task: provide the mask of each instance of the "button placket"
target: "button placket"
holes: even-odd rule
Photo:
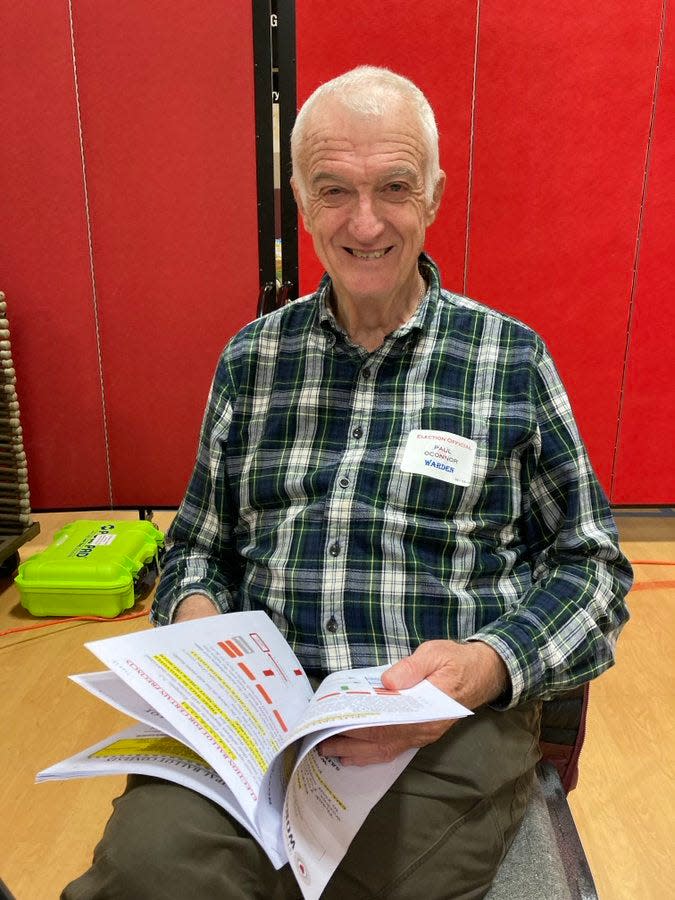
[[[325,571],[322,600],[324,633],[326,637],[326,660],[333,668],[349,668],[351,664],[350,648],[345,638],[343,611],[344,591],[348,581],[347,566],[348,549],[347,540],[353,520],[353,493],[356,487],[359,467],[367,448],[364,438],[371,414],[376,381],[378,360],[371,357],[356,375],[353,394],[351,419],[347,426],[344,451],[334,475],[333,489],[328,494],[325,510],[326,531],[330,536],[326,544]]]
[[[366,362],[360,372],[357,380],[352,417],[352,421],[349,428],[349,433],[352,440],[348,442],[346,450],[336,473],[337,484],[343,489],[347,489],[354,481],[353,472],[354,466],[359,464],[362,455],[365,449],[361,441],[365,433],[364,427],[358,423],[358,418],[363,415],[370,416],[371,397],[374,389],[373,377],[373,366],[371,362]],[[357,443],[351,447],[352,441]],[[353,424],[356,419],[357,424]]]

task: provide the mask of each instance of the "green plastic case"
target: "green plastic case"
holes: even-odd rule
[[[112,618],[131,607],[144,588],[149,587],[158,575],[160,554],[164,545],[164,536],[148,521],[104,521],[78,520],[59,530],[50,546],[21,564],[15,580],[20,592],[22,605],[34,616],[67,616],[92,615]]]

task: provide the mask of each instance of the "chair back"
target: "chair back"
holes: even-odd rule
[[[578,776],[578,760],[584,742],[589,690],[589,685],[585,684],[543,702],[540,739],[540,749],[544,760],[553,764],[558,771],[565,793],[569,793],[577,784]]]

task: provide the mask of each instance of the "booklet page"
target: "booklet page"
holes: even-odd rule
[[[426,681],[403,691],[390,691],[381,684],[381,675],[390,667],[386,665],[332,674],[322,681],[294,735],[308,734],[303,743],[298,762],[288,785],[283,812],[283,831],[286,853],[306,900],[318,898],[372,808],[390,787],[415,755],[414,749],[401,754],[393,762],[362,767],[342,765],[338,759],[321,757],[316,748],[320,742],[341,731],[364,727],[461,718],[473,713]]]
[[[252,822],[265,773],[284,743],[285,738],[304,712],[313,692],[308,679],[294,654],[270,618],[264,612],[243,612],[205,618],[90,643],[86,646],[105,664],[156,709],[223,778]]]
[[[69,679],[100,699],[127,715],[180,741],[189,745],[185,737],[166,720],[161,714],[130,687],[115,673],[108,670],[106,671],[70,675]]]
[[[400,755],[393,762],[367,766],[343,766],[338,759],[321,757],[315,748],[305,755],[294,771],[288,788],[283,814],[286,854],[302,891],[305,900],[317,900],[345,854],[351,842],[373,807],[394,782],[415,755],[416,750],[412,749]]]
[[[367,815],[415,754],[410,750],[389,764],[365,767],[342,766],[339,761],[320,757],[315,745],[335,733],[356,728],[458,718],[472,713],[426,681],[402,692],[385,689],[380,679],[388,665],[333,673],[322,682],[315,694],[302,668],[283,636],[264,611],[226,614],[98,641],[86,645],[111,671],[73,677],[76,682],[115,707],[145,723],[137,734],[119,736],[42,773],[39,779],[134,771],[167,776],[167,769],[181,770],[181,778],[168,776],[202,793],[218,779],[218,801],[261,843],[276,867],[289,859],[306,900],[319,896]]]
[[[36,782],[40,782],[106,775],[115,775],[135,773],[170,780],[202,794],[226,810],[245,828],[251,830],[251,824],[243,813],[232,792],[219,775],[190,748],[154,728],[137,724],[86,749],[64,761],[45,769],[36,776]],[[278,868],[287,862],[285,853],[272,850],[268,855],[273,865]],[[260,838],[253,829],[254,837]]]
[[[382,686],[381,677],[391,666],[384,665],[334,673],[326,677],[316,691],[297,726],[289,732],[284,743],[288,743],[320,729],[336,733],[347,728],[462,718],[473,713],[425,680],[404,691],[392,691]]]

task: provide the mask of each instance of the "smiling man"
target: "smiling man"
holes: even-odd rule
[[[591,468],[558,375],[541,338],[520,322],[442,288],[438,268],[424,252],[425,233],[436,217],[444,187],[433,111],[415,84],[386,70],[362,67],[321,86],[302,107],[292,136],[293,187],[299,209],[326,273],[316,292],[245,327],[224,350],[209,397],[195,469],[168,538],[170,546],[153,608],[157,625],[233,610],[264,609],[283,631],[308,673],[318,676],[343,669],[391,663],[382,681],[393,690],[427,679],[476,712],[463,721],[359,729],[326,739],[320,750],[350,766],[386,761],[411,748],[420,748],[407,768],[369,815],[322,896],[406,900],[484,897],[523,816],[537,764],[540,699],[593,678],[613,663],[615,641],[627,615],[624,597],[632,579],[605,499]],[[288,867],[276,872],[256,842],[221,809],[176,784],[136,777],[118,801],[89,871],[65,890],[65,898],[297,898],[300,893]]]
[[[294,131],[295,169],[292,185],[305,227],[311,233],[317,255],[332,278],[334,311],[338,322],[354,342],[372,351],[380,347],[386,336],[412,318],[427,289],[418,265],[427,227],[434,221],[446,180],[419,124],[419,116],[409,100],[391,93],[377,116],[357,114],[334,96],[318,94],[302,110]],[[428,157],[434,158],[430,172],[426,171]]]

